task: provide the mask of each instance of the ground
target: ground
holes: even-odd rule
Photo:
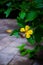
[[[3,19],[1,20],[0,18],[0,65],[29,65],[30,62],[27,56],[24,56],[24,57],[20,55],[19,49],[16,47],[22,45],[22,43],[27,43],[27,40],[24,38],[17,38],[14,36],[9,36],[11,35],[7,33],[6,30],[8,29],[12,29],[12,30],[16,28],[20,28],[17,26],[16,20],[8,19]],[[33,49],[32,45],[31,47],[29,46],[30,49]],[[28,49],[28,46],[27,47]]]

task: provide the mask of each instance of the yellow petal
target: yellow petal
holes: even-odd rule
[[[30,30],[26,33],[30,34],[33,34],[33,30]]]
[[[30,28],[30,26],[26,25],[25,27],[25,31],[28,31]]]
[[[25,30],[26,29],[22,28],[21,27],[20,32],[25,32]]]
[[[26,39],[27,38],[28,38],[32,37],[28,34],[25,34]]]

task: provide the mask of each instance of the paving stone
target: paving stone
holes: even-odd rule
[[[13,41],[21,43],[26,43],[28,41],[24,38],[17,38],[14,36],[9,36],[5,37],[2,41],[6,42],[7,41],[8,42],[13,42]],[[5,41],[5,40],[6,40],[6,41]]]
[[[9,47],[12,47],[17,48],[17,47],[22,45],[24,43],[19,43],[18,41],[18,43],[14,41],[14,43],[13,41],[10,45],[9,43]],[[32,49],[30,50],[34,49],[34,46],[25,46],[25,49]],[[26,44],[25,42],[24,44]]]
[[[17,47],[17,46],[22,44],[21,41],[24,42],[25,39],[23,40],[23,39],[22,40],[14,37],[10,37],[10,36],[6,37],[0,41],[0,46],[3,46],[4,47],[4,45],[7,46],[3,49],[0,51],[0,55],[1,57],[0,57],[1,59],[0,59],[0,64],[3,64],[6,65],[7,63],[9,63],[10,60],[12,60],[13,56],[15,57],[15,56],[20,56],[20,52],[19,51],[18,48],[14,48]],[[20,40],[16,42],[16,40]],[[5,60],[2,59],[5,59]],[[18,44],[17,43],[18,42]],[[17,44],[17,45],[16,44]],[[15,45],[16,45],[16,46]],[[1,47],[0,48],[1,48]],[[19,57],[18,57],[19,58]],[[5,61],[6,60],[6,61]]]
[[[3,40],[2,38],[2,42],[7,42],[5,43],[9,42],[10,43],[16,40],[16,37],[14,36],[9,36],[5,37]]]
[[[17,21],[14,19],[0,19],[0,26],[7,26],[8,23],[10,25],[11,24],[15,26],[17,25]]]
[[[21,61],[29,59],[28,58],[24,56],[25,57],[21,56],[17,56],[17,54],[14,59],[16,61]]]
[[[21,43],[13,41],[11,44],[8,45],[11,47],[15,47],[15,48],[22,45],[23,43]],[[25,44],[26,43],[24,43],[24,44]]]
[[[28,41],[24,38],[16,38],[15,42],[24,43],[26,43]]]
[[[17,25],[17,24],[16,20],[8,19],[5,20],[5,19],[1,20],[0,21],[0,65],[8,65],[6,64],[15,65],[28,65],[30,64],[26,62],[28,62],[28,58],[25,56],[23,57],[21,56],[19,51],[17,47],[18,46],[22,45],[24,42],[24,44],[28,41],[24,38],[17,38],[14,36],[9,36],[8,32],[7,34],[6,31],[8,29],[15,29],[19,28]],[[27,46],[26,48],[28,48]],[[31,47],[31,49],[32,49],[32,48]]]
[[[4,46],[3,47],[8,45],[10,43],[7,43],[0,41],[0,46]]]
[[[5,33],[5,30],[9,28],[7,26],[3,26],[1,27],[0,28],[0,33]]]
[[[10,44],[8,43],[7,43],[0,41],[0,47],[4,48],[8,46]]]
[[[9,64],[10,65],[29,65],[29,61],[27,57],[18,56],[16,55]]]
[[[9,35],[4,33],[2,34],[1,32],[0,36],[0,40],[1,40]]]
[[[9,45],[7,44],[9,43],[5,44],[0,42],[1,43],[0,46],[0,51]]]
[[[15,48],[22,45],[23,44],[19,44],[16,42],[11,42],[13,43],[9,44],[9,47],[15,47]]]
[[[0,50],[4,49],[2,48],[4,47],[0,46]]]
[[[27,42],[26,39],[18,38],[20,39],[13,37],[15,36],[8,36],[6,37],[0,41],[0,45],[2,45],[4,45],[2,46],[7,45],[11,47],[16,47],[22,45],[24,43],[25,44]],[[2,43],[3,44],[1,44],[1,43]]]
[[[7,47],[5,48],[1,51],[2,53],[13,54],[17,54],[18,52],[18,48],[11,47]]]
[[[9,37],[10,36],[6,37],[0,41],[0,46],[5,47],[10,45],[8,44],[11,44],[15,38],[14,37],[12,41],[12,38],[11,41]]]
[[[13,55],[6,54],[2,53],[4,54],[0,53],[0,65],[6,65],[10,62],[13,57]]]
[[[17,21],[14,19],[0,19],[0,33],[6,33],[6,30],[9,29],[15,29],[19,28],[17,24]]]

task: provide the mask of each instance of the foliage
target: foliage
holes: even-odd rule
[[[41,41],[43,41],[43,0],[2,0],[4,1],[0,0],[0,6],[4,6],[3,5],[7,6],[7,8],[2,7],[4,8],[0,8],[0,14],[2,12],[7,15],[5,16],[8,17],[11,11],[16,10],[16,9],[20,10],[19,16],[17,16],[17,22],[19,27],[22,28],[20,27],[25,27],[27,23],[28,26],[30,23],[30,26],[34,33],[33,34],[30,38],[27,39],[28,42],[30,42],[30,44],[35,45],[33,44],[37,43],[37,47],[36,45],[35,48],[32,50],[29,49],[25,50],[24,51],[24,46],[18,48],[20,48],[20,51],[22,51],[21,55],[23,55],[23,56],[29,53],[31,58],[37,51],[37,50],[40,51],[40,49],[39,45],[41,45]],[[19,37],[19,32],[20,34],[19,28],[18,30],[14,30],[11,34],[11,36],[14,35],[17,37]]]

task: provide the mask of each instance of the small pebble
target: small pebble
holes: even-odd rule
[[[12,31],[13,30],[9,29],[5,31],[8,33],[11,33]]]

